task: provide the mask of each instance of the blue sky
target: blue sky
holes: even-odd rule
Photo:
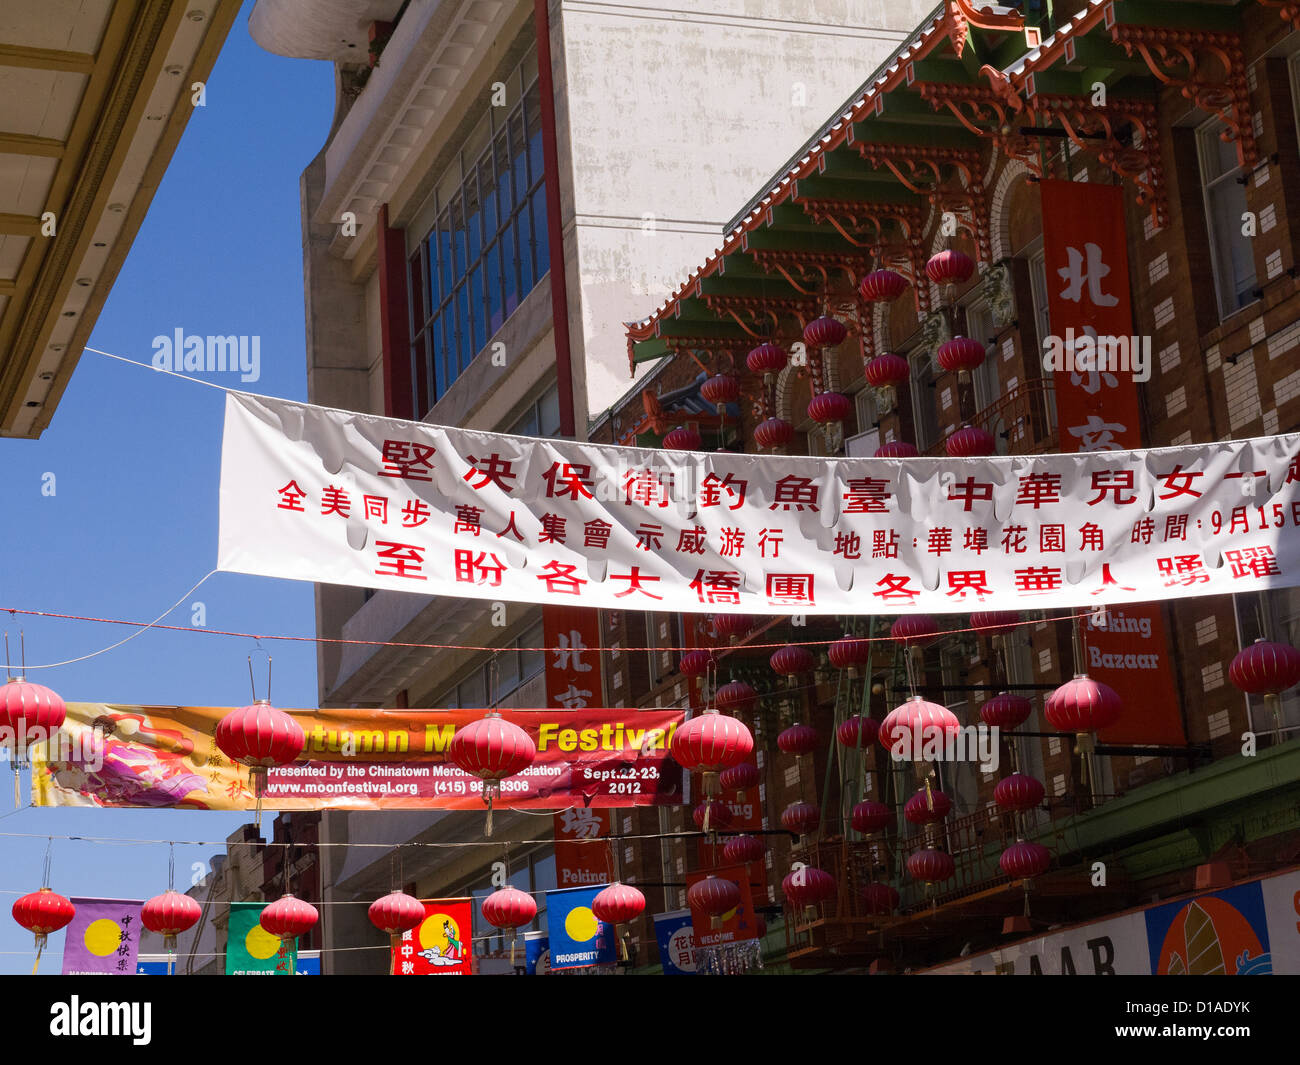
[[[259,49],[247,34],[249,2],[240,13],[208,82],[207,107],[196,109],[95,328],[90,346],[148,363],[154,337],[182,327],[187,333],[261,336],[261,377],[255,384],[224,383],[265,394],[302,399],[306,397],[299,174],[325,143],[335,95],[330,63],[277,58]],[[223,395],[212,389],[84,353],[49,428],[39,441],[0,440],[0,483],[7,513],[0,525],[0,606],[151,621],[215,566]],[[247,660],[253,641],[198,633],[148,631],[122,647],[78,664],[29,673],[70,701],[142,704],[242,705],[250,696]],[[7,914],[16,895],[39,888],[47,834],[221,841],[246,819],[243,815],[179,811],[26,809],[13,814],[9,767],[0,768],[0,833],[39,833],[37,840],[0,837],[0,973],[30,972],[33,940]],[[188,626],[193,602],[204,603],[208,628],[301,635],[314,633],[312,585],[218,573],[166,621]],[[65,895],[146,898],[167,888],[168,848],[72,842],[54,839],[51,886]],[[84,655],[130,635],[122,626],[12,616],[0,613],[16,655],[18,629],[26,630],[28,663],[55,662]],[[317,699],[314,644],[265,642],[274,659],[273,700],[280,706],[314,706]],[[177,887],[188,888],[191,865],[221,851],[220,846],[177,848]],[[53,937],[41,971],[57,972],[63,933]],[[55,496],[40,492],[45,473],[55,474]],[[255,653],[254,665],[264,677],[265,658]]]

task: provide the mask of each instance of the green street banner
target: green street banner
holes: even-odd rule
[[[230,903],[226,949],[226,975],[294,975],[296,968],[296,940],[292,946],[263,929],[258,921],[268,903]]]

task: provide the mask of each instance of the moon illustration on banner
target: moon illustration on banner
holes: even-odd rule
[[[116,921],[106,918],[102,918],[89,923],[83,934],[83,941],[88,951],[99,957],[106,957],[116,951],[121,943],[122,929]]]
[[[567,916],[565,920],[565,932],[573,942],[587,942],[595,938],[599,932],[599,922],[594,913],[589,907],[575,907]]]
[[[265,960],[271,958],[280,950],[281,940],[264,929],[259,923],[251,928],[245,938],[245,947],[249,955],[260,960]]]

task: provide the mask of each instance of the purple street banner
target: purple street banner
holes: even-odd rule
[[[77,913],[67,928],[63,957],[62,975],[136,975],[143,901],[88,898],[71,898]]]
[[[837,614],[963,613],[1011,603],[1022,609],[1073,608],[1300,586],[1300,434],[1126,452],[1105,436],[1081,453],[965,459],[874,459],[694,453],[547,440],[438,427],[239,393],[227,394],[221,475],[218,569],[257,575],[466,598],[654,611]]]

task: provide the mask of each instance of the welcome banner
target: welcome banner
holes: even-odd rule
[[[234,393],[227,395],[220,496],[219,569],[260,575],[458,597],[660,611],[843,614],[1063,608],[1242,592],[1300,584],[1300,434],[1130,452],[1102,433],[1080,454],[967,459],[880,460],[686,453],[536,439],[447,428]]]
[[[49,758],[48,743],[32,747],[32,798],[36,806],[169,807],[250,811],[255,805],[247,768],[232,764],[216,747],[213,733],[229,707],[144,707],[70,702],[62,732],[78,742],[56,744],[57,759]],[[484,716],[486,710],[347,710],[289,710],[306,734],[307,748],[296,763],[270,771],[262,806],[277,810],[334,809],[483,809],[480,780],[458,769],[446,753],[457,729]],[[499,710],[501,716],[525,729],[537,744],[537,758],[529,769],[504,781],[497,807],[555,808],[669,805],[682,803],[682,768],[667,755],[672,735],[684,718],[683,710]]]

